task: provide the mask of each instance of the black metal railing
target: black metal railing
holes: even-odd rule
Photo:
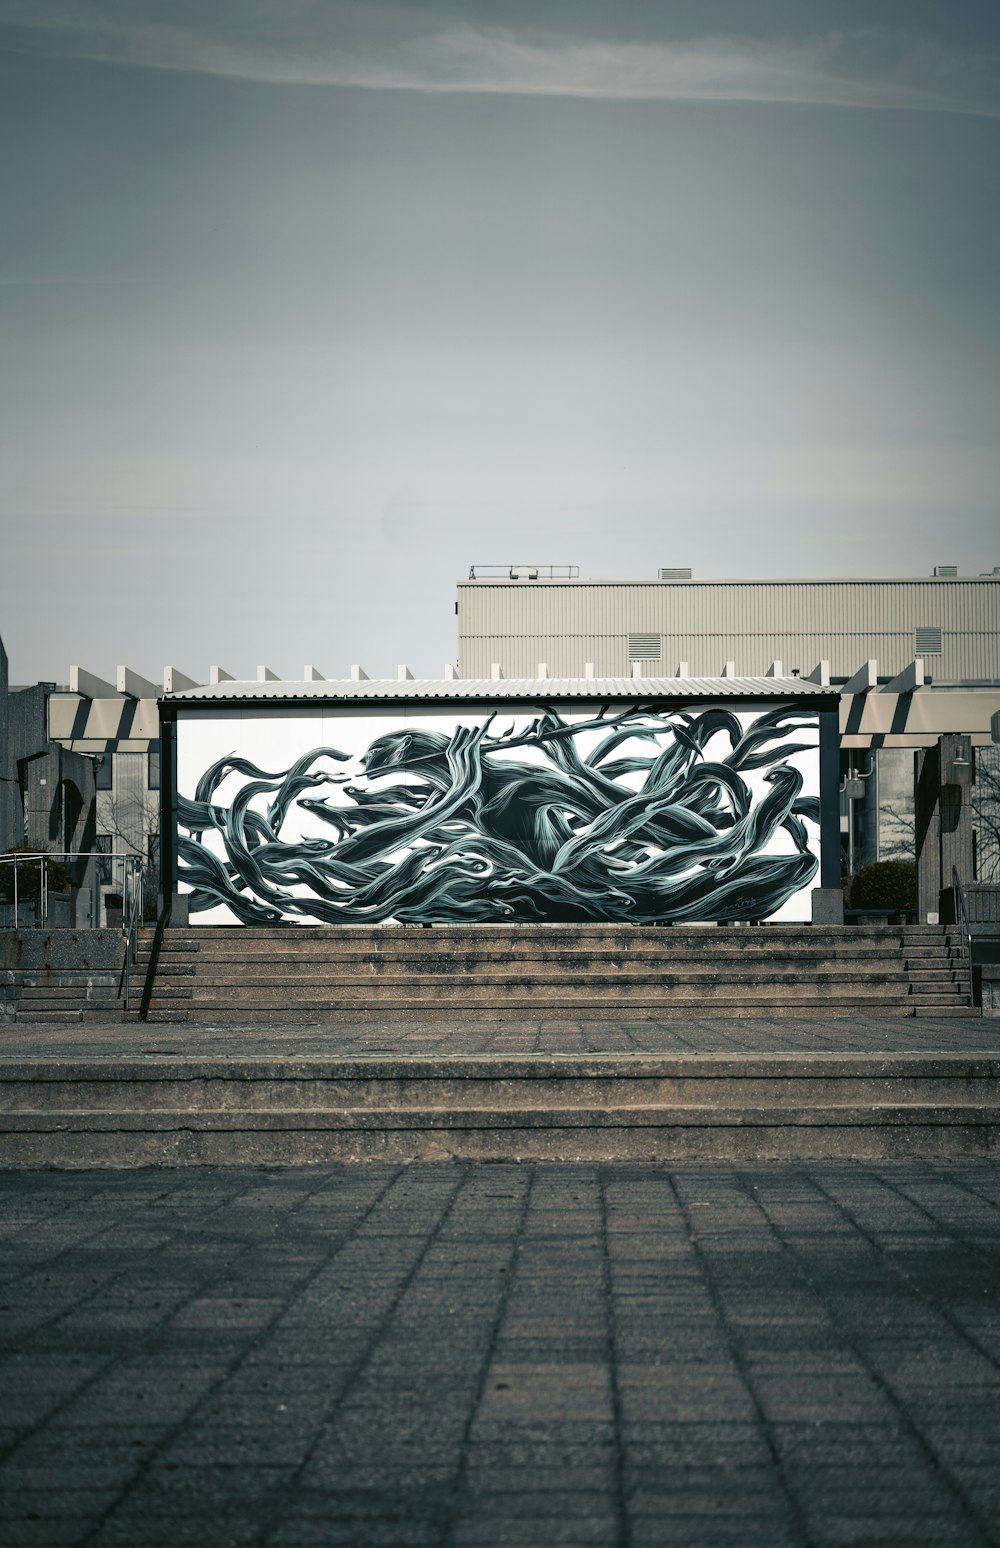
[[[964,889],[957,869],[952,866],[952,884],[955,918],[961,933],[963,955],[967,976],[968,1003],[971,1008],[974,1002],[973,965],[972,960],[972,934]]]
[[[127,874],[123,902],[124,906],[122,928],[124,943],[124,955],[118,990],[118,998],[123,999],[123,1009],[126,1014],[130,1011],[131,971],[135,958],[139,925],[143,915],[144,883],[142,868],[131,875],[131,890],[128,885],[129,879]]]
[[[159,956],[165,929],[169,924],[171,916],[171,903],[168,899],[164,905],[157,920],[152,940],[138,1016],[139,1021],[145,1022],[148,1018],[158,965]]]
[[[560,565],[524,563],[520,564],[492,564],[486,565],[474,564],[470,566],[468,580],[487,579],[575,579],[579,577],[579,566],[570,564]]]

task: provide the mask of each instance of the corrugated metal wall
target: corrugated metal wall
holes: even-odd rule
[[[833,676],[850,676],[867,658],[876,658],[882,675],[898,673],[915,657],[917,628],[938,627],[942,630],[942,654],[926,657],[925,666],[937,681],[1000,681],[1000,578],[949,580],[607,583],[575,582],[471,582],[458,585],[459,670],[462,677],[488,675],[492,662],[499,662],[505,675],[532,675],[541,662],[555,675],[577,676],[590,661],[598,675],[628,675],[628,634],[654,631],[662,636],[660,669],[671,674],[683,660],[694,675],[716,675],[730,659],[740,674],[763,674],[775,659],[806,674],[821,660],[828,658]]]

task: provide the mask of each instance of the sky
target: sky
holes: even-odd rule
[[[1000,565],[1000,6],[971,0],[612,0],[362,0],[0,0],[0,625],[14,681],[67,680],[70,662],[111,678],[120,661],[155,679],[167,663],[202,681],[213,663],[246,677],[261,663],[294,678],[308,661],[333,678],[358,661],[373,675],[394,675],[398,662],[431,677],[456,658],[455,583],[476,563],[575,563],[585,578],[655,578],[659,565],[690,565],[698,576],[926,575],[940,562],[974,575]]]

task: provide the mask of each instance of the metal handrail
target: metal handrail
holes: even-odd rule
[[[971,1009],[974,1002],[974,990],[972,952],[972,934],[964,890],[957,868],[953,864],[952,871],[952,886],[955,902],[956,921],[961,928],[963,952],[967,967],[969,1004]]]
[[[141,920],[144,890],[142,867],[137,870],[133,869],[131,874],[132,888],[131,900],[126,917],[123,913],[123,934],[125,945],[122,973],[119,980],[118,997],[122,998],[124,990],[124,1008],[126,1015],[130,1009],[130,988],[131,966],[135,956],[138,928]],[[128,880],[128,872],[126,872],[126,887]]]
[[[19,902],[18,867],[38,865],[40,872],[40,895],[43,922],[48,916],[48,866],[51,861],[84,861],[105,862],[114,867],[121,864],[123,895],[128,892],[129,878],[144,869],[140,852],[117,854],[105,851],[60,851],[39,849],[15,854],[0,854],[0,865],[13,866],[13,900],[15,929],[17,927]],[[125,931],[123,918],[123,936]]]
[[[139,1022],[146,1022],[148,1018],[164,931],[169,924],[171,916],[171,900],[165,902],[157,921],[152,940],[138,1016]]]

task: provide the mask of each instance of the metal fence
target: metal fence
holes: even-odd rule
[[[49,852],[0,854],[0,927],[19,929],[37,927],[126,928],[128,920],[137,914],[141,917],[147,880],[142,858],[136,854],[117,855],[99,851]]]

